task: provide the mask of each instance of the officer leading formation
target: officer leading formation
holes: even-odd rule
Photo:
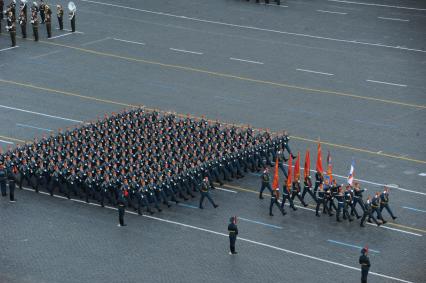
[[[16,39],[17,25],[19,25],[22,39],[27,39],[28,9],[27,0],[20,0],[18,15],[16,13],[16,0],[13,0],[7,5],[4,11],[4,0],[0,0],[0,9],[1,13],[0,18],[0,34],[2,31],[2,21],[6,16],[6,31],[9,32],[11,40],[11,47],[16,47]],[[39,23],[45,25],[47,38],[52,38],[52,11],[49,4],[41,0],[38,2],[33,2],[31,8],[31,12],[29,21],[32,27],[34,41],[39,41]],[[76,16],[76,7],[73,2],[69,2],[68,4],[71,32],[76,32],[76,24],[75,20]],[[56,11],[58,23],[58,29],[63,31],[64,27],[63,19],[64,11],[60,4],[56,5],[57,10]]]
[[[87,202],[96,201],[102,206],[107,203],[121,207],[125,206],[141,214],[143,209],[152,214],[154,208],[161,212],[160,202],[170,208],[172,202],[178,203],[183,200],[195,197],[194,192],[200,192],[201,196],[199,208],[204,208],[203,201],[206,197],[215,208],[219,206],[213,201],[210,193],[214,186],[213,181],[221,184],[225,181],[243,177],[248,170],[255,172],[260,171],[277,151],[284,146],[284,138],[280,136],[273,137],[267,132],[256,132],[250,128],[228,127],[202,119],[180,118],[171,113],[145,112],[142,108],[120,113],[72,130],[60,131],[57,136],[52,135],[30,144],[23,145],[0,155],[0,163],[4,165],[7,177],[15,182],[20,189],[24,184],[31,187],[37,192],[43,190],[52,195],[58,193],[70,198],[80,198]],[[120,225],[124,225],[122,214],[120,212]]]

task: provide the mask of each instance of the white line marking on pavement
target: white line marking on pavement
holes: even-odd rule
[[[368,82],[383,84],[402,87],[407,87],[407,85],[401,84],[392,83],[380,81],[372,80],[365,80]]]
[[[330,11],[324,10],[316,10],[317,12],[326,13],[334,14],[347,15],[347,13],[343,12]]]
[[[169,48],[169,49],[173,51],[187,53],[199,55],[203,55],[203,53],[202,52],[190,51],[181,49]]]
[[[362,5],[373,6],[390,8],[405,9],[409,10],[426,11],[426,9],[412,7],[396,6],[392,5],[388,5],[372,3],[356,2],[352,1],[338,0],[329,0],[327,1],[334,2],[342,3],[353,4]]]
[[[329,76],[333,76],[334,74],[322,72],[316,71],[305,69],[295,69],[298,71],[313,73],[318,74]]]
[[[288,6],[284,5],[270,4],[266,4],[265,2],[265,5],[270,6],[274,6],[282,8],[288,8]]]
[[[13,46],[15,47],[3,48],[5,49],[0,49],[0,52],[3,51],[14,49],[20,47],[18,46]]]
[[[4,108],[6,109],[18,111],[31,114],[38,115],[46,117],[58,119],[73,122],[80,123],[84,122],[83,121],[66,118],[52,115],[36,112],[23,109],[16,108],[3,105],[0,105],[0,108]]]
[[[417,175],[422,176],[426,176],[426,173],[420,173]]]
[[[331,41],[348,43],[362,45],[380,47],[409,51],[426,53],[426,50],[417,49],[398,46],[394,46],[377,43],[372,43],[354,40],[350,40],[319,36],[283,31],[269,29],[256,27],[252,26],[247,26],[228,23],[210,20],[206,20],[202,19],[176,15],[168,13],[146,10],[125,6],[102,2],[89,0],[80,0],[83,2],[91,3],[95,4],[108,6],[137,11],[164,16],[172,17],[186,20],[190,20],[200,22],[220,25],[253,30],[270,32],[274,33],[290,35],[316,39],[327,40]]]
[[[403,208],[414,211],[426,213],[426,210],[419,209],[410,207],[403,206]]]
[[[252,220],[244,218],[239,216],[239,217],[236,219],[241,220],[253,223],[258,224],[265,226],[274,228],[278,229],[282,229],[284,228],[276,225],[266,223],[259,221]]]
[[[84,34],[84,32],[77,31],[73,32],[71,31],[73,30],[67,29],[62,29],[65,31],[72,32],[70,33]],[[56,30],[59,30],[59,28],[56,28]]]
[[[72,32],[68,33],[55,36],[48,38],[47,39],[49,40],[61,37],[67,36],[73,34]]]
[[[112,38],[113,40],[122,42],[135,44],[140,45],[145,45],[145,43],[138,42],[126,40],[117,38]]]
[[[261,246],[285,252],[286,253],[295,255],[326,263],[354,270],[359,272],[361,268],[351,266],[336,262],[317,257],[302,253],[286,249],[255,241],[246,238],[238,237],[239,240]],[[143,217],[155,220],[188,228],[209,233],[226,237],[230,236],[227,234],[211,230],[199,227],[161,218],[147,215],[140,215]],[[369,273],[376,276],[393,280],[406,283],[413,283],[413,282],[398,278],[375,272],[369,272]],[[126,210],[126,214],[127,213],[134,215],[139,215],[135,212]],[[70,199],[70,201],[78,202],[83,204],[82,200]],[[118,210],[114,207],[107,206],[103,207],[112,210]],[[63,199],[67,199],[68,198],[56,195],[52,196]],[[88,203],[84,202],[84,204],[88,204],[97,206],[101,205],[94,203]],[[34,190],[27,188],[22,187],[24,190],[29,191],[34,191]],[[44,192],[39,192],[45,195],[49,195],[48,193]]]
[[[51,52],[50,52],[39,55],[33,56],[29,58],[32,59],[37,59],[47,56],[51,55],[62,52],[58,50],[56,50]]]
[[[0,142],[3,143],[9,144],[11,145],[15,144],[13,142],[2,140],[0,138]]]
[[[220,187],[216,187],[217,191],[218,190],[224,191],[232,193],[237,193],[237,191],[226,189]]]
[[[231,60],[238,61],[246,62],[248,63],[259,64],[263,65],[264,63],[262,62],[249,60],[236,58],[232,57],[228,58]]]
[[[407,19],[394,18],[382,17],[377,17],[380,19],[387,20],[398,21],[405,22],[409,22],[409,20]]]
[[[105,37],[107,38],[104,38],[97,40],[92,41],[81,44],[81,46],[86,46],[97,43],[107,40],[112,39],[109,37]]]
[[[402,230],[394,228],[392,228],[388,226],[381,225],[382,226],[376,228],[383,228],[396,231],[399,232],[400,232],[416,236],[421,237],[423,236],[420,234],[415,233]],[[366,224],[373,226],[378,226],[375,224],[366,222]]]
[[[42,128],[38,127],[24,124],[17,123],[16,125],[22,127],[28,128],[32,128],[34,129],[46,131],[52,132],[54,131],[50,129]]]

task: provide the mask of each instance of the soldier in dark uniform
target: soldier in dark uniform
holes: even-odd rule
[[[376,192],[374,197],[373,198],[371,202],[372,212],[371,216],[372,215],[375,213],[377,214],[377,219],[380,219],[384,225],[387,221],[385,221],[380,211],[380,193],[378,192]],[[370,217],[368,220],[370,222],[371,222]]]
[[[119,195],[118,202],[119,223],[118,225],[119,227],[126,226],[127,226],[124,222],[125,206],[126,208],[128,193],[127,189],[123,188],[122,188]]]
[[[6,190],[7,176],[6,169],[3,164],[0,164],[0,185],[1,195],[4,197],[8,196],[7,195]]]
[[[314,193],[313,194],[312,185],[311,177],[309,175],[304,178],[304,186],[301,198],[304,200],[304,198],[307,192],[312,197],[316,204],[317,200],[317,199]]]
[[[0,35],[2,31],[1,24],[4,17],[4,0],[0,0]]]
[[[300,190],[300,181],[298,180],[294,181],[293,180],[292,186],[291,199],[293,202],[296,196],[305,208],[308,204],[304,202],[303,198],[301,197]]]
[[[351,223],[353,220],[349,213],[349,207],[351,207],[353,202],[352,197],[350,186],[347,186],[346,190],[344,193],[344,201],[345,201],[343,209],[343,218],[344,220],[348,219]],[[358,218],[358,215],[357,216]]]
[[[6,29],[9,31],[12,44],[11,46],[14,47],[16,46],[16,21],[13,15],[13,12],[11,11],[9,11],[7,20],[7,24]]]
[[[263,199],[263,192],[266,187],[270,192],[272,195],[272,190],[270,182],[270,178],[269,169],[267,168],[266,167],[261,177],[262,182],[260,191],[259,196],[260,199]]]
[[[368,248],[363,248],[361,251],[361,255],[359,259],[359,263],[361,266],[361,283],[367,283],[367,277],[371,266],[370,261],[368,255]]]
[[[76,31],[76,26],[75,22],[76,18],[75,20],[76,15],[75,14],[75,10],[69,12],[69,17],[71,24],[71,31],[74,32]]]
[[[324,182],[324,178],[322,173],[317,171],[315,175],[315,180],[316,178],[315,182],[314,193],[316,195],[319,185],[323,183]]]
[[[62,30],[63,30],[63,19],[64,11],[61,5],[57,5],[57,17],[59,25],[59,29]]]
[[[283,186],[283,196],[281,206],[281,207],[284,211],[284,207],[286,200],[288,200],[290,204],[290,208],[291,208],[295,211],[298,209],[294,206],[293,199],[291,197],[291,189],[287,187],[286,182],[285,182]]]
[[[393,213],[389,206],[389,189],[388,187],[384,187],[384,191],[380,194],[380,211],[382,214],[383,208],[387,208],[386,209],[391,216],[394,221],[397,218]]]
[[[230,243],[230,250],[229,254],[231,255],[236,254],[238,253],[235,251],[235,245],[238,233],[238,229],[236,223],[237,223],[237,219],[236,216],[234,216],[230,218],[230,222],[228,226],[229,237]]]
[[[353,192],[353,203],[351,213],[351,215],[354,215],[356,211],[356,205],[359,204],[364,212],[365,208],[362,193],[368,189],[361,189],[359,183],[355,183],[354,185]]]
[[[26,38],[27,36],[26,29],[27,21],[26,16],[23,11],[22,9],[20,12],[20,14],[18,20],[21,27],[22,37],[22,38]]]
[[[363,216],[361,220],[360,226],[362,227],[366,227],[365,226],[364,224],[368,216],[368,219],[372,219],[377,226],[378,226],[382,225],[376,219],[373,214],[372,204],[371,201],[371,197],[369,196],[368,195],[367,200],[364,205],[365,207]]]
[[[278,202],[279,196],[279,188],[275,188],[273,192],[271,194],[271,198],[269,210],[269,215],[272,216],[273,216],[272,209],[274,204],[279,208],[282,214],[282,215],[286,215],[285,209],[283,205],[280,206]]]
[[[45,6],[46,6],[43,0],[40,0],[39,9],[41,20],[41,24],[44,24],[45,22]]]
[[[288,177],[287,172],[287,171],[284,166],[284,164],[287,160],[284,155],[284,151],[281,150],[277,152],[278,160],[278,165],[281,170],[283,173],[286,179]]]
[[[52,34],[51,29],[51,16],[52,12],[49,6],[49,5],[46,4],[45,7],[45,12],[44,10],[45,16],[45,20],[47,33],[47,37],[50,38],[51,38]]]
[[[320,217],[319,212],[320,206],[322,203],[323,207],[323,213],[327,213],[331,216],[332,216],[331,212],[329,212],[327,205],[327,203],[325,193],[323,188],[323,184],[320,184],[318,190],[318,196],[316,200],[317,201],[316,210],[316,216],[319,217]]]
[[[31,21],[33,32],[34,41],[36,41],[36,43],[39,39],[38,32],[38,18],[37,9],[34,7],[32,8]]]
[[[14,194],[16,186],[14,178],[9,178],[9,192],[10,202],[16,202],[16,200],[14,196]]]
[[[202,209],[203,209],[203,204],[204,198],[208,197],[207,198],[216,209],[218,206],[213,200],[209,194],[210,186],[209,182],[208,177],[205,177],[201,184],[200,190],[201,196],[199,204],[199,208]]]

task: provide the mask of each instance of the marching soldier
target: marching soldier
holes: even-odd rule
[[[284,183],[283,188],[283,196],[281,206],[281,207],[284,212],[284,207],[286,200],[288,200],[290,204],[290,208],[292,208],[295,212],[297,209],[294,205],[292,197],[291,199],[291,194],[290,189],[289,187],[288,189],[286,183]]]
[[[300,190],[300,182],[298,179],[297,181],[293,181],[292,188],[291,200],[294,201],[295,197],[297,197],[304,207],[308,206],[308,204],[304,202],[303,198],[301,197]]]
[[[387,208],[386,209],[391,216],[394,221],[397,218],[393,213],[389,206],[389,189],[388,187],[384,187],[384,191],[380,194],[380,211],[382,214],[383,208]]]
[[[210,188],[210,184],[207,175],[202,182],[200,189],[201,195],[199,206],[200,209],[203,209],[203,203],[205,196],[209,200],[214,207],[215,208],[219,207],[217,206],[219,205],[215,204],[209,193]]]
[[[368,255],[368,248],[366,247],[361,250],[361,255],[359,259],[359,263],[361,266],[361,283],[367,283],[367,277],[369,272],[369,268],[371,267],[370,261]]]
[[[282,214],[282,215],[286,215],[286,213],[283,205],[280,206],[278,202],[279,196],[279,187],[275,188],[271,195],[271,198],[269,210],[269,215],[272,216],[273,216],[272,209],[274,204],[279,208]]]
[[[64,11],[61,5],[58,4],[57,7],[57,16],[59,25],[59,29],[62,30],[63,30],[63,19]]]
[[[235,251],[235,245],[238,233],[238,229],[236,223],[237,223],[237,219],[236,216],[234,216],[230,218],[230,222],[228,226],[229,237],[230,241],[230,250],[229,254],[231,255],[236,254],[238,253]]]
[[[365,225],[364,224],[368,216],[369,221],[371,219],[373,219],[374,223],[378,226],[382,225],[380,224],[374,216],[373,214],[373,210],[372,206],[371,197],[369,196],[368,195],[367,200],[364,205],[365,207],[363,216],[361,219],[360,227],[365,227]]]
[[[348,212],[344,209],[345,205],[345,200],[344,195],[342,191],[342,190],[341,186],[338,190],[338,194],[336,195],[336,199],[338,203],[337,208],[336,214],[336,218],[337,222],[341,222],[340,215],[340,214],[343,210],[343,216],[345,220],[346,218],[346,212]]]
[[[286,168],[285,170],[284,164],[287,160],[284,155],[284,151],[280,150],[277,152],[278,160],[278,165],[281,170],[283,173],[286,179],[288,177],[287,172]]]
[[[50,8],[49,5],[46,4],[45,7],[45,12],[44,10],[45,16],[45,20],[47,32],[47,37],[50,38],[51,38],[52,34],[51,31],[51,15],[52,13]]]
[[[25,15],[23,10],[21,10],[20,13],[19,18],[18,20],[21,27],[22,38],[26,38],[27,36],[26,30],[27,20],[26,15]]]
[[[351,213],[353,216],[356,210],[356,205],[359,204],[364,212],[365,208],[362,193],[368,189],[361,189],[359,183],[356,182],[354,185],[353,192],[353,207]]]
[[[302,198],[303,201],[306,194],[307,192],[312,197],[315,202],[317,202],[317,199],[314,193],[313,192],[312,187],[312,183],[310,175],[309,175],[304,178],[304,186],[301,198]]]
[[[14,47],[16,46],[16,21],[13,15],[13,12],[11,11],[8,12],[7,24],[6,29],[9,31],[12,44],[11,46]]]
[[[69,17],[71,24],[71,31],[74,32],[76,31],[75,16],[75,9],[71,10],[69,13]]]
[[[372,215],[373,215],[375,211],[377,215],[377,219],[380,219],[384,225],[388,221],[385,221],[381,213],[380,208],[380,193],[378,192],[376,192],[374,197],[373,198],[371,202],[372,212],[371,216]],[[370,217],[368,221],[371,222]]]
[[[319,217],[320,217],[319,212],[320,206],[322,203],[323,207],[323,213],[327,213],[331,216],[333,215],[329,210],[327,204],[325,193],[323,188],[323,184],[320,184],[318,191],[317,203],[316,208],[316,216]]]
[[[262,175],[261,176],[262,183],[259,196],[260,199],[263,199],[263,192],[266,187],[270,192],[272,195],[272,190],[270,182],[270,178],[269,169],[267,168],[266,167]]]
[[[317,171],[315,175],[315,180],[316,178],[315,182],[314,193],[316,195],[319,185],[323,183],[324,182],[324,178],[322,173],[318,171]]]
[[[344,220],[348,219],[351,223],[353,220],[349,213],[348,208],[353,206],[352,205],[353,201],[352,200],[352,196],[350,188],[350,186],[349,185],[344,193],[344,201],[345,201],[343,209],[343,218]],[[359,218],[358,214],[356,214],[357,218]]]

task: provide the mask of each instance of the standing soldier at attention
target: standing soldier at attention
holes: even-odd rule
[[[63,30],[63,19],[64,11],[61,5],[57,5],[57,16],[59,25],[59,29],[62,30]]]
[[[270,182],[270,178],[269,169],[267,168],[266,167],[262,175],[261,176],[262,183],[259,196],[260,199],[263,199],[263,192],[265,188],[269,188],[268,189],[272,195],[272,190]]]
[[[12,10],[8,12],[7,24],[6,29],[9,31],[12,44],[11,46],[14,47],[16,46],[16,25]]]
[[[229,254],[231,255],[236,254],[238,253],[235,251],[235,245],[238,233],[238,229],[236,223],[237,223],[237,219],[236,216],[234,216],[230,218],[230,222],[228,226],[229,237],[230,241],[230,250]]]
[[[202,209],[203,209],[203,203],[205,196],[209,200],[214,207],[215,208],[219,207],[217,206],[219,205],[215,204],[209,193],[210,188],[210,184],[207,175],[203,180],[201,184],[200,190],[201,196],[199,204],[199,208]]]
[[[52,35],[51,30],[51,15],[52,13],[50,8],[46,3],[45,8],[45,20],[47,32],[47,37],[50,38],[51,38]]]
[[[19,18],[18,20],[21,28],[22,38],[26,38],[27,37],[26,28],[27,22],[26,15],[25,15],[23,10],[21,10],[20,13]]]
[[[75,5],[74,5],[73,9],[70,9],[69,16],[69,17],[71,24],[71,31],[74,32],[76,31],[75,20],[75,14],[76,10]]]
[[[119,223],[117,226],[121,227],[126,226],[128,225],[124,224],[124,218],[125,210],[128,194],[127,188],[122,188],[119,193],[118,202]],[[125,187],[124,185],[123,187]]]
[[[44,24],[45,22],[45,6],[46,6],[44,2],[42,1],[44,0],[40,0],[39,9],[41,20],[41,24]]]
[[[387,208],[386,209],[391,216],[394,221],[397,218],[393,213],[389,206],[389,189],[388,187],[384,187],[384,191],[380,194],[380,211],[382,214],[383,208]]]
[[[361,250],[361,255],[359,259],[359,263],[361,266],[361,283],[367,283],[367,278],[370,266],[371,266],[370,261],[368,255],[368,248],[366,247]]]

